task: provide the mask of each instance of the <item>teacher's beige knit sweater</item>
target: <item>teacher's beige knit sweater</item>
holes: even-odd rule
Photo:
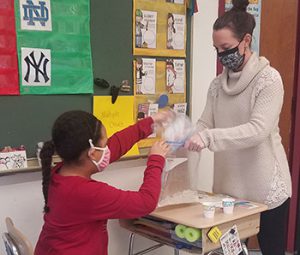
[[[198,123],[200,134],[207,148],[214,152],[214,182],[213,191],[266,204],[271,209],[281,205],[291,194],[291,179],[286,156],[281,140],[278,124],[283,101],[283,84],[279,73],[269,65],[268,60],[253,53],[241,72],[234,73],[225,69],[222,74],[213,80],[208,93],[206,107]]]

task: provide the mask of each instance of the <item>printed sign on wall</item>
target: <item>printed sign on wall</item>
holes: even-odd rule
[[[51,86],[51,50],[47,49],[29,48],[21,48],[22,62],[22,84],[25,86]]]
[[[51,4],[50,0],[45,0],[41,1],[37,0],[20,0],[19,4],[20,8],[20,19],[21,29],[24,30],[33,30],[48,31],[52,31],[51,10]]]

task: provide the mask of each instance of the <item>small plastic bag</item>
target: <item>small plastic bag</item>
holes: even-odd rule
[[[167,143],[170,144],[172,152],[176,151],[179,148],[184,146],[186,140],[191,136],[195,129],[192,124],[190,120],[186,115],[182,114],[178,114],[174,113],[173,117],[168,120],[168,122],[164,123],[164,129],[162,133],[162,136]]]

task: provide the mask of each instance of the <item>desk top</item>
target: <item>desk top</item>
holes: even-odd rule
[[[204,228],[209,228],[213,226],[232,221],[246,217],[252,215],[259,213],[268,209],[267,205],[251,202],[251,204],[256,206],[253,209],[243,205],[239,205],[235,206],[233,214],[224,214],[222,208],[216,208],[215,215],[213,219],[204,218],[203,212],[203,208],[202,204],[198,203],[190,204],[183,204],[163,207],[157,209],[149,215],[179,224],[186,225],[192,227],[203,229]]]

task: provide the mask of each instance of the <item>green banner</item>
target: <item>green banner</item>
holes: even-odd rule
[[[15,7],[19,69],[20,90],[21,94],[70,94],[93,93],[93,77],[90,38],[90,0],[15,0]]]

